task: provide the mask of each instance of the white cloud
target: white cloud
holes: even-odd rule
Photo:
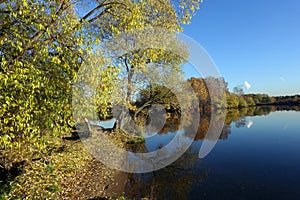
[[[280,78],[282,82],[286,82],[286,79],[284,77],[280,77]]]
[[[251,88],[251,86],[246,80],[244,83],[244,86],[247,90]]]

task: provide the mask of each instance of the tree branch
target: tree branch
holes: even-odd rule
[[[82,21],[87,19],[88,18],[96,12],[102,8],[106,7],[104,6],[109,6],[106,8],[99,14],[93,18],[89,20],[88,21],[88,22],[92,22],[94,21],[101,16],[107,11],[112,8],[112,5],[119,5],[117,4],[122,5],[126,8],[127,7],[126,4],[120,2],[116,2],[104,3],[105,1],[104,2],[100,4],[90,11],[83,17],[80,20],[81,23]]]

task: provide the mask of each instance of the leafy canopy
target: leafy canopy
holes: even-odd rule
[[[78,70],[89,50],[101,41],[108,39],[121,32],[140,28],[160,26],[172,30],[181,31],[180,24],[188,22],[199,6],[199,1],[164,1],[154,0],[146,1],[116,0],[104,0],[100,1],[90,0],[83,1],[61,0],[46,0],[42,1],[26,0],[17,0],[13,1],[0,1],[0,90],[1,94],[0,99],[1,106],[0,111],[0,129],[1,135],[0,144],[1,148],[12,147],[12,141],[20,141],[27,138],[28,142],[38,143],[39,139],[47,130],[56,137],[64,132],[68,132],[73,124],[71,112],[71,84],[76,78]],[[127,56],[131,66],[141,66],[150,59],[159,62],[169,57],[162,55],[161,51],[150,50],[143,53],[148,56],[143,56],[142,52],[134,53]],[[101,87],[105,88],[116,78],[110,73],[103,73],[103,77],[107,84],[103,81]],[[107,101],[104,92],[100,93],[100,103]],[[99,112],[107,112],[99,107]],[[89,5],[86,10],[82,5]]]

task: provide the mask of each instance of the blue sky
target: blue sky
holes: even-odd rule
[[[203,46],[210,55],[216,64],[220,72],[228,83],[230,89],[238,85],[243,85],[246,80],[252,87],[245,92],[250,93],[266,93],[272,95],[285,95],[300,94],[300,0],[253,0],[249,1],[243,0],[204,0],[200,9],[192,20],[191,24],[184,27],[186,35],[194,39]],[[193,76],[193,71],[187,71],[187,76]]]

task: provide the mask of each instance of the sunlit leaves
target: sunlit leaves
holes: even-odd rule
[[[53,129],[54,136],[68,130],[68,120],[71,116],[70,104],[71,92],[71,83],[80,65],[80,58],[84,53],[82,47],[84,40],[81,25],[73,11],[71,1],[42,1],[18,0],[13,2],[7,1],[1,3],[0,32],[0,39],[1,43],[0,50],[1,57],[0,70],[0,100],[1,104],[0,113],[0,124],[1,140],[7,142],[6,135],[15,135],[16,137],[9,140],[11,142],[18,141],[26,138],[39,137],[39,133],[43,130],[48,129]]]
[[[185,24],[189,24],[190,23],[192,18],[195,14],[195,11],[200,9],[200,3],[202,3],[202,0],[174,0],[175,5],[176,4],[178,4],[179,9],[178,10],[178,19],[181,23]]]

